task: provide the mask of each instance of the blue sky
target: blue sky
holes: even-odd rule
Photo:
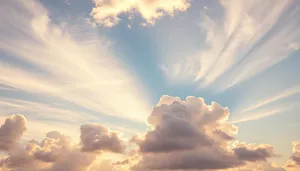
[[[171,4],[139,4],[133,8],[130,3],[121,2],[104,6],[102,1],[63,0],[32,0],[25,2],[3,0],[0,4],[0,117],[1,124],[8,115],[20,113],[27,117],[30,125],[23,139],[41,138],[45,133],[54,129],[65,132],[73,137],[78,138],[78,125],[93,122],[101,123],[123,133],[125,138],[150,129],[145,123],[152,109],[163,95],[179,97],[183,100],[188,96],[203,97],[208,105],[213,101],[229,108],[230,112],[229,121],[240,127],[237,139],[248,142],[272,144],[281,156],[271,160],[283,164],[292,152],[291,142],[299,140],[300,120],[300,79],[299,74],[300,50],[300,4],[297,0],[286,1],[282,0],[258,2],[254,1],[195,1],[164,1]],[[158,7],[163,13],[156,12]]]

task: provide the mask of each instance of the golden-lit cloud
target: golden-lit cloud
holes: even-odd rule
[[[5,122],[0,128],[0,150],[9,150],[15,147],[16,143],[19,141],[22,136],[24,131],[26,131],[27,127],[26,128],[27,123],[25,118],[21,115],[13,115],[5,120]]]
[[[267,162],[268,159],[275,156],[273,145],[263,144],[251,144],[240,142],[235,139],[238,129],[236,126],[228,122],[229,110],[214,102],[209,105],[205,103],[203,98],[189,97],[183,102],[178,98],[167,96],[163,96],[160,100],[157,106],[154,107],[152,112],[148,119],[148,123],[153,129],[144,134],[133,137],[131,141],[138,145],[139,152],[142,158],[137,165],[133,166],[134,170],[207,170],[229,169],[243,167],[249,163],[262,162]]]
[[[62,24],[54,24],[48,14],[47,9],[39,2],[32,0],[27,2],[6,0],[1,2],[0,13],[1,16],[0,21],[0,47],[1,51],[12,56],[15,59],[21,61],[26,65],[20,66],[13,62],[0,62],[0,82],[7,87],[32,94],[59,99],[98,113],[108,115],[139,121],[145,120],[145,115],[151,108],[148,102],[148,97],[137,77],[107,46],[110,43],[102,37],[99,37],[92,28],[86,28],[90,35],[84,36],[80,33],[84,38],[79,41],[76,36],[77,32],[71,31]],[[37,70],[28,69],[28,65]],[[14,10],[18,6],[18,11]]]
[[[46,134],[46,138],[41,141],[35,140],[34,139],[28,142],[24,145],[19,145],[19,140],[26,129],[27,125],[27,121],[25,117],[21,115],[14,115],[7,119],[0,129],[0,138],[1,136],[0,146],[2,151],[7,152],[7,156],[0,160],[0,169],[12,171],[19,170],[55,171],[88,171],[97,158],[97,154],[101,155],[106,152],[114,152],[118,153],[123,151],[116,150],[116,146],[113,145],[123,143],[119,136],[116,133],[112,132],[108,129],[99,130],[94,128],[106,128],[100,125],[93,124],[81,125],[85,128],[93,126],[93,128],[81,132],[81,142],[79,143],[74,142],[71,138],[56,131],[52,131]],[[100,144],[102,145],[106,144],[106,146],[95,146],[95,148],[89,148],[89,152],[85,152],[86,146],[88,144]],[[101,134],[106,136],[97,137],[96,136]],[[101,149],[101,153],[94,153],[99,151]],[[111,137],[108,135],[114,135]]]
[[[290,160],[287,161],[285,165],[286,168],[296,169],[300,169],[300,141],[296,141],[292,143],[293,147],[292,156],[291,155]]]
[[[122,54],[113,50],[111,41],[100,35],[97,30],[83,21],[71,26],[64,21],[56,21],[39,0],[3,0],[0,4],[0,51],[4,58],[0,62],[0,93],[4,92],[0,99],[0,171],[184,171],[297,171],[300,167],[300,141],[293,142],[293,151],[288,161],[282,166],[270,162],[275,157],[281,157],[272,144],[264,144],[259,141],[247,143],[238,139],[239,128],[234,124],[263,118],[289,110],[299,105],[295,103],[282,103],[275,107],[264,109],[269,105],[300,93],[299,86],[279,92],[250,105],[240,107],[240,116],[235,116],[231,121],[229,109],[215,102],[207,104],[203,98],[190,96],[184,100],[164,94],[152,109],[149,95],[140,79],[124,60]],[[300,38],[298,29],[300,21],[297,17],[300,13],[294,0],[279,1],[249,1],[219,0],[224,18],[220,21],[206,5],[201,13],[202,17],[200,25],[206,39],[200,50],[187,58],[180,58],[183,62],[173,62],[171,58],[160,68],[172,79],[190,79],[200,84],[203,89],[212,85],[218,91],[223,91],[245,81],[287,58],[300,49]],[[178,12],[187,11],[193,1],[185,0],[93,0],[94,6],[90,14],[92,18],[87,20],[91,23],[111,27],[119,23],[124,14],[129,14],[129,21],[138,14],[143,20],[141,25],[153,24],[163,16],[174,16]],[[130,132],[129,136],[122,136],[124,132]],[[130,129],[136,125],[140,130]],[[131,23],[126,25],[133,28]]]
[[[176,12],[180,12],[185,11],[189,8],[190,4],[189,5],[189,0],[94,0],[95,6],[91,11],[91,15],[95,22],[103,25],[107,27],[111,27],[117,24],[120,20],[119,16],[122,14],[133,13],[138,13],[145,20],[147,24],[154,24],[156,20],[160,18],[165,15],[169,15],[173,16]]]
[[[110,131],[109,128],[103,126],[98,124],[83,124],[85,125],[81,125],[80,129],[81,133],[81,136],[80,136],[83,147],[82,148],[83,151],[110,151],[118,153],[120,153],[124,152],[125,148],[125,146],[121,141],[117,132]]]
[[[166,171],[184,170],[201,171],[199,170],[230,171],[249,171],[256,170],[279,171],[289,171],[299,168],[299,142],[293,142],[293,152],[290,159],[283,167],[270,162],[271,157],[279,157],[272,145],[266,144],[248,143],[237,140],[238,127],[228,121],[229,114],[229,110],[214,102],[209,105],[206,104],[203,98],[189,97],[184,101],[177,97],[173,97],[164,95],[153,109],[147,121],[151,129],[143,134],[139,134],[132,137],[129,142],[119,136],[122,134],[97,123],[90,123],[77,125],[77,133],[80,137],[79,142],[61,132],[53,130],[46,133],[44,138],[39,138],[26,141],[22,140],[30,123],[23,115],[13,115],[5,119],[0,129],[0,149],[4,154],[0,161],[0,169],[8,171],[24,170],[51,171],[100,171],[104,169],[107,171],[131,171],[142,170],[149,171],[168,170]]]

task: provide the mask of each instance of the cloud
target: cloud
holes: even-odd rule
[[[44,133],[52,130],[53,129],[52,125],[57,125],[56,130],[67,134],[73,138],[77,138],[78,134],[77,127],[75,123],[81,124],[82,123],[87,123],[91,121],[96,122],[103,121],[101,117],[95,115],[91,115],[85,111],[79,111],[74,108],[65,106],[58,103],[46,104],[42,102],[38,102],[34,101],[5,98],[0,98],[0,103],[1,113],[13,114],[14,113],[21,113],[25,115],[29,119],[28,128],[23,137],[23,139],[28,140],[32,138],[39,138],[44,137]],[[137,129],[134,125],[128,127],[127,125],[117,125],[113,123],[105,123],[105,125],[115,130],[120,131],[126,135],[126,136],[130,136],[142,130]],[[0,120],[5,119],[4,116],[0,116]],[[39,126],[39,130],[34,129]]]
[[[22,136],[26,130],[27,124],[27,119],[22,115],[13,115],[7,118],[0,129],[0,138],[1,150],[6,153],[0,160],[0,169],[7,171],[25,171],[29,170],[44,171],[98,171],[102,170],[113,171],[132,171],[136,170],[153,171],[164,170],[168,171],[177,170],[189,170],[193,171],[206,170],[210,170],[227,171],[231,170],[248,171],[255,170],[282,171],[296,169],[300,167],[299,152],[299,141],[293,142],[293,154],[283,167],[275,165],[268,160],[276,156],[273,145],[263,144],[253,144],[239,141],[234,137],[238,132],[238,128],[228,121],[229,114],[229,110],[214,102],[209,105],[206,104],[203,98],[189,97],[184,101],[177,97],[173,97],[164,95],[159,101],[148,118],[148,123],[151,129],[143,134],[132,137],[131,142],[138,146],[132,146],[121,139],[119,133],[111,130],[107,127],[95,123],[91,124],[84,124],[80,126],[80,142],[75,142],[72,138],[57,131],[49,131],[44,138],[40,140],[36,139],[21,142]]]
[[[244,114],[239,117],[232,119],[231,123],[240,123],[249,121],[258,120],[267,117],[277,114],[279,114],[283,112],[288,111],[292,109],[293,109],[298,106],[298,103],[288,103],[290,104],[285,104],[282,106],[278,106],[270,108],[266,108],[266,109],[259,111],[255,111],[251,112],[241,113]]]
[[[67,121],[87,120],[97,120],[98,118],[94,116],[91,116],[86,113],[69,109],[62,109],[61,106],[53,104],[46,104],[42,102],[36,102],[27,100],[23,100],[7,98],[0,97],[0,103],[1,111],[4,113],[14,113],[27,112],[29,113],[36,118],[40,117],[54,120]],[[58,115],[53,115],[53,113],[55,113]]]
[[[63,136],[57,131],[50,131],[52,132],[48,132],[46,135],[46,137],[50,138],[57,139],[61,138]]]
[[[270,0],[263,1],[263,7],[260,0],[243,1],[227,0],[221,0],[219,5],[214,5],[210,4],[211,8],[201,11],[200,29],[205,39],[201,40],[201,47],[184,57],[176,58],[172,56],[168,57],[166,64],[164,64],[164,70],[168,72],[171,80],[186,80],[186,78],[197,83],[203,88],[210,88],[218,92],[239,84],[251,78],[292,55],[297,51],[296,45],[300,40],[298,28],[299,26],[299,20],[296,16],[300,14],[298,2],[291,0],[274,2]],[[267,13],[264,6],[268,6],[268,11]]]
[[[80,138],[83,145],[82,150],[85,151],[109,151],[118,153],[122,153],[125,149],[124,145],[120,139],[117,132],[113,132],[109,130],[109,128],[102,126],[98,124],[85,124],[80,127],[81,134]]]
[[[10,150],[10,149],[15,147],[16,144],[22,136],[24,132],[27,128],[27,122],[24,116],[20,115],[13,115],[5,120],[5,122],[0,128],[0,150],[6,150],[4,151]]]
[[[210,110],[208,108],[202,99],[192,98],[194,97],[188,97],[186,102],[189,107],[182,103],[177,99],[167,96],[163,96],[160,100],[159,105],[154,108],[151,115],[148,119],[148,123],[152,125],[155,129],[146,133],[144,141],[139,141],[138,138],[135,141],[139,144],[141,152],[164,152],[180,150],[193,149],[199,146],[211,146],[213,140],[205,134],[205,131],[199,131],[199,129],[206,129],[204,128],[200,128],[196,125],[201,123],[196,122],[202,122],[203,126],[206,126],[203,124],[209,124],[214,117],[217,123],[219,118],[221,121],[223,116],[226,117],[227,109],[223,109],[214,102]],[[195,108],[193,112],[189,110],[197,105],[204,108]],[[202,113],[206,114],[201,117]],[[199,114],[199,116],[195,115]]]
[[[111,131],[107,128],[100,125],[92,124],[86,124],[81,126],[81,143],[77,143],[71,140],[71,138],[56,131],[52,131],[46,134],[46,138],[41,141],[36,140],[32,140],[22,145],[18,145],[18,142],[25,130],[27,121],[23,115],[14,115],[6,119],[0,130],[1,140],[10,140],[12,141],[7,141],[5,146],[1,143],[1,147],[5,147],[1,149],[7,151],[7,156],[0,160],[0,168],[5,170],[14,171],[24,171],[28,170],[47,171],[87,171],[96,161],[98,153],[92,153],[95,151],[102,150],[108,152],[122,152],[125,147],[119,144],[123,144],[115,132]],[[87,147],[87,145],[94,145],[92,149]],[[82,152],[81,148],[88,150]],[[98,135],[102,134],[102,136]]]
[[[95,159],[95,156],[77,151],[72,151],[70,152],[64,153],[58,161],[54,163],[52,167],[48,170],[51,171],[67,171],[65,170],[74,171],[84,171],[88,169]]]
[[[293,141],[293,146],[292,157],[291,155],[290,160],[287,161],[285,165],[286,168],[300,168],[300,141],[295,141],[294,143]]]
[[[202,150],[196,150],[177,153],[165,153],[161,154],[151,155],[144,156],[140,163],[134,167],[135,170],[139,170],[143,169],[148,170],[189,170],[193,169],[195,170],[222,169],[231,168],[243,165],[243,162],[238,160],[233,156],[229,154],[227,154],[223,151],[208,149],[203,148]]]
[[[278,101],[282,101],[283,100],[299,93],[300,93],[300,89],[299,85],[292,87],[274,95],[258,101],[256,104],[251,105],[247,107],[244,107],[247,105],[241,105],[237,111],[233,113],[238,114],[237,118],[233,118],[232,124],[233,123],[239,123],[244,122],[261,119],[267,117],[277,114],[279,114],[287,111],[293,109],[300,105],[296,102],[286,103],[280,103],[284,105],[267,106]]]
[[[272,146],[267,144],[263,144],[259,145],[255,144],[238,144],[240,145],[236,146],[233,150],[235,154],[239,159],[247,161],[265,161],[266,159],[271,157],[274,156],[274,150]]]
[[[0,80],[3,85],[34,96],[43,96],[43,99],[55,99],[55,101],[71,103],[77,109],[78,107],[93,112],[132,120],[141,122],[145,120],[147,111],[151,109],[143,86],[137,77],[108,45],[110,41],[106,40],[103,36],[99,36],[95,29],[83,24],[83,22],[77,22],[76,26],[69,24],[64,24],[50,17],[48,11],[40,2],[33,0],[29,0],[29,2],[5,0],[1,1],[0,16],[0,49],[1,53],[9,55],[14,60],[6,60],[1,58],[0,65]],[[91,115],[92,114],[85,114],[80,117]],[[65,108],[70,108],[70,105],[66,105]]]
[[[285,90],[284,91],[279,93],[274,96],[268,98],[260,101],[256,104],[252,106],[247,108],[240,112],[243,113],[248,112],[256,109],[267,105],[271,103],[275,102],[294,95],[300,93],[300,86],[295,86],[295,87]]]
[[[139,152],[142,158],[138,164],[132,168],[135,170],[192,170],[227,169],[240,167],[244,166],[248,163],[255,162],[262,162],[266,161],[271,157],[275,156],[274,149],[271,145],[263,144],[249,144],[237,141],[234,137],[238,132],[238,128],[232,124],[228,122],[229,110],[214,102],[209,105],[205,103],[203,98],[187,97],[185,101],[182,101],[178,98],[167,96],[162,96],[157,106],[154,107],[152,112],[148,119],[148,123],[153,129],[144,134],[133,137],[132,141],[138,145]]]
[[[253,163],[249,163],[245,166],[238,168],[237,171],[285,171],[287,170],[282,167],[277,165],[277,164],[269,162],[257,162]]]
[[[189,0],[150,0],[152,1],[146,0],[94,0],[95,6],[92,10],[90,14],[93,18],[95,22],[103,25],[107,27],[111,27],[117,24],[120,20],[119,15],[126,13],[131,13],[136,12],[140,14],[142,18],[146,20],[146,23],[150,24],[154,24],[156,20],[160,18],[165,15],[169,15],[174,16],[175,12],[180,11],[180,12],[185,11],[189,8],[190,4],[189,5]]]

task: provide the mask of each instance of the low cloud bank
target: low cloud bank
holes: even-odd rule
[[[0,171],[73,171],[156,171],[160,170],[169,171],[187,170],[191,171],[208,170],[228,170],[232,169],[242,171],[248,171],[258,169],[274,171],[281,171],[300,168],[300,142],[298,141],[293,143],[293,152],[291,157],[283,167],[276,166],[269,161],[270,158],[277,156],[272,145],[266,144],[255,144],[238,141],[235,136],[238,132],[238,127],[227,121],[229,116],[229,110],[214,102],[210,105],[206,104],[203,98],[188,97],[183,101],[179,98],[167,96],[162,96],[159,102],[153,109],[147,121],[151,129],[143,134],[132,137],[127,144],[120,137],[120,133],[113,131],[102,125],[94,123],[92,124],[85,124],[80,126],[80,142],[73,142],[70,137],[56,131],[49,132],[42,141],[32,140],[24,144],[19,142],[27,127],[27,119],[22,115],[14,115],[6,119],[0,130],[0,150],[7,154],[0,161]],[[99,164],[99,160],[109,153],[121,154],[121,158],[116,161],[109,161]]]

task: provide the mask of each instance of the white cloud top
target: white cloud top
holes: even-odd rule
[[[190,4],[189,4],[188,0],[94,0],[96,6],[92,9],[91,14],[95,22],[103,25],[107,27],[111,27],[117,24],[120,20],[119,15],[124,14],[139,13],[142,18],[149,24],[154,24],[156,20],[160,18],[165,15],[169,15],[173,16],[178,10],[180,12],[185,11],[189,8]]]

